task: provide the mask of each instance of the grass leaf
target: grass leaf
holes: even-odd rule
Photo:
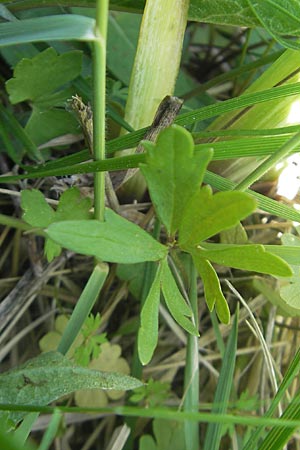
[[[3,46],[22,44],[32,42],[64,40],[68,40],[93,41],[95,38],[94,30],[95,24],[95,20],[88,17],[72,14],[66,14],[62,15],[57,15],[33,18],[10,22],[5,23],[1,23],[0,30],[0,47]]]

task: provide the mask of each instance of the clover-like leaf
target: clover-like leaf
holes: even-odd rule
[[[238,224],[240,220],[244,219],[256,208],[256,201],[246,193],[234,191],[226,192],[220,192],[213,195],[210,186],[205,186],[196,192],[185,207],[184,214],[179,230],[179,245],[184,249],[194,246],[223,230],[228,229]]]
[[[82,254],[95,256],[101,260],[109,262],[131,264],[146,261],[154,261],[159,260],[165,257],[167,252],[167,247],[161,244],[137,225],[123,218],[107,208],[105,212],[105,221],[101,222],[96,220],[81,220],[57,222],[51,224],[46,231],[48,236],[61,246]]]
[[[191,197],[199,188],[202,182],[207,165],[211,159],[213,151],[209,149],[194,153],[194,144],[191,134],[183,128],[177,125],[173,125],[160,133],[156,143],[146,142],[143,143],[147,150],[146,157],[146,163],[140,165],[141,171],[146,179],[152,201],[155,207],[156,212],[170,235],[174,234],[178,228],[181,221],[184,207]]]

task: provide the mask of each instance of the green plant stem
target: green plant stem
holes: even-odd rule
[[[292,152],[295,147],[297,147],[300,142],[300,133],[298,133],[289,140],[277,151],[266,160],[249,175],[241,182],[235,186],[234,190],[244,191],[252,185],[255,181],[259,179],[270,169],[283,158]]]
[[[198,337],[196,336],[188,335],[186,355],[186,363],[184,377],[184,389],[185,393],[184,406],[184,411],[189,412],[197,412],[199,407],[199,368],[198,345]],[[190,268],[190,287],[189,298],[192,311],[196,322],[196,326],[198,329],[198,309],[197,286],[197,274],[196,269],[192,261],[189,262]],[[197,423],[189,421],[185,421],[184,427],[185,431],[185,436],[186,448],[190,450],[198,450],[199,446],[199,426]]]
[[[23,221],[19,219],[2,214],[0,214],[0,224],[10,227],[15,228],[22,231],[34,231],[34,233],[40,235],[45,236],[45,234],[43,231],[35,229],[30,225]]]
[[[108,0],[98,0],[96,4],[96,17],[95,34],[97,38],[94,42],[93,55],[93,76],[94,98],[93,126],[94,158],[95,161],[101,161],[105,159],[105,114],[106,70],[106,47],[107,31],[108,9],[109,4]],[[96,172],[94,182],[94,209],[95,218],[104,222],[105,196],[105,174],[101,172]]]
[[[77,337],[84,322],[88,316],[96,300],[108,274],[108,265],[104,263],[98,263],[95,267],[79,299],[74,309],[71,317],[63,334],[57,350],[63,354],[66,354]]]

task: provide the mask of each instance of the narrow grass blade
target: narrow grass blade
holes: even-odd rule
[[[283,448],[287,444],[289,440],[293,435],[295,431],[298,427],[296,426],[293,428],[288,427],[284,426],[273,428],[270,430],[260,446],[256,450],[279,450]],[[296,420],[300,420],[300,393],[298,393],[293,399],[279,420],[281,419]]]
[[[58,349],[59,353],[66,354],[79,333],[82,326],[89,314],[95,302],[108,274],[108,266],[103,263],[98,263],[95,267],[79,299],[74,309],[70,319],[59,344]]]
[[[235,365],[238,330],[238,310],[237,308],[226,348],[223,359],[222,366],[214,399],[212,410],[212,414],[224,414],[226,411],[232,385],[233,376]],[[222,423],[211,423],[208,427],[203,450],[218,450],[219,448],[222,435]]]
[[[271,405],[265,415],[265,417],[271,417],[275,411],[279,403],[283,398],[287,390],[291,384],[298,375],[300,371],[300,350],[299,348],[287,370],[275,396],[272,401]],[[251,450],[255,447],[257,442],[264,430],[264,426],[260,426],[251,436],[243,450]]]
[[[48,450],[50,447],[57,434],[62,418],[62,412],[57,409],[56,409],[53,414],[47,429],[43,436],[42,440],[38,448],[38,450]]]
[[[77,15],[69,15],[58,15],[27,19],[20,21],[9,22],[0,24],[0,47],[11,45],[22,44],[30,42],[65,40],[70,40],[91,41],[95,40],[94,28],[95,24],[94,19],[88,17]]]

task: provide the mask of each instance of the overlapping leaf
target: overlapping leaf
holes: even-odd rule
[[[192,247],[223,230],[228,229],[238,224],[240,220],[244,219],[255,209],[256,205],[255,200],[245,193],[236,191],[228,192],[221,192],[213,195],[210,186],[205,186],[195,193],[188,203],[184,211],[184,216],[179,228],[179,245],[184,248]]]

